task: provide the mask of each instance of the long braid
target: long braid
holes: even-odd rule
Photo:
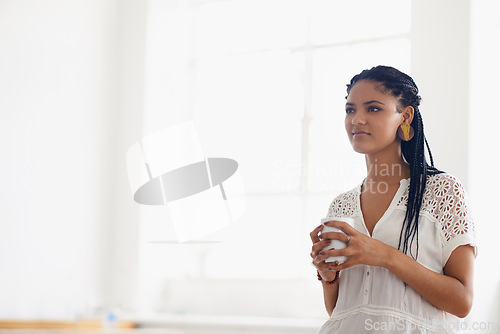
[[[429,145],[426,138],[425,137],[424,135],[424,140],[428,151],[431,164],[432,167],[434,167],[434,163],[432,153],[431,153]]]
[[[421,115],[417,107],[416,106],[414,120],[411,124],[414,128],[415,135],[414,136],[415,145],[403,142],[402,145],[402,150],[403,156],[409,158],[410,168],[411,174],[409,196],[408,197],[408,203],[414,203],[420,199],[420,203],[423,196],[427,175],[427,166],[421,157],[424,155],[423,136],[423,127]],[[404,240],[410,240],[410,245],[406,241],[403,245],[402,252],[407,253],[410,246],[416,237],[417,239],[417,252],[415,258],[418,258],[418,223],[420,206],[408,205],[405,217],[406,222],[414,220],[414,224],[406,224],[404,236]],[[401,247],[403,233],[403,229],[402,229],[399,242],[399,247]]]
[[[428,143],[425,137],[422,117],[419,108],[421,98],[418,94],[418,89],[412,78],[394,68],[385,66],[376,66],[369,70],[365,70],[352,78],[350,84],[347,85],[347,92],[349,95],[350,90],[355,83],[360,80],[371,80],[382,84],[386,90],[390,92],[393,96],[397,97],[402,107],[411,106],[414,108],[414,117],[410,125],[414,128],[414,136],[409,142],[401,141],[401,149],[403,157],[410,164],[410,182],[407,208],[401,229],[398,249],[407,254],[409,250],[412,257],[411,246],[415,238],[417,242],[415,260],[418,256],[419,242],[418,240],[419,228],[419,214],[425,190],[428,175],[440,174],[444,172],[435,168],[432,154]],[[431,163],[429,167],[425,157],[425,149],[424,144],[426,145]]]

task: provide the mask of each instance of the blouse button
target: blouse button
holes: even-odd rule
[[[368,290],[365,290],[365,295],[369,294],[368,293]]]
[[[370,274],[370,272],[368,270],[366,275],[369,276]]]

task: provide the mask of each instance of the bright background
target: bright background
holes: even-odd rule
[[[334,196],[357,185],[365,175],[363,157],[353,152],[343,131],[345,85],[354,74],[378,64],[392,65],[413,76],[423,96],[421,111],[437,167],[461,178],[471,198],[480,242],[476,270],[475,305],[467,321],[493,322],[500,317],[500,271],[497,258],[496,237],[500,230],[494,202],[500,183],[496,173],[499,114],[495,101],[498,88],[500,50],[495,39],[500,33],[499,2],[481,0],[385,0],[381,1],[287,0],[46,0],[0,0],[0,301],[0,319],[73,319],[100,317],[109,312],[144,323],[171,324],[172,319],[186,324],[202,316],[216,323],[270,322],[278,327],[290,318],[308,334],[326,319],[321,287],[310,264],[310,231],[320,222]],[[221,243],[188,245],[149,242],[172,239],[171,220],[163,207],[141,207],[131,199],[124,154],[139,139],[158,130],[193,119],[206,157],[226,157],[238,160],[246,191],[247,211],[235,224],[210,236]]]

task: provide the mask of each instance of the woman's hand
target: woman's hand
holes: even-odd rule
[[[312,250],[310,254],[313,260],[313,264],[317,269],[324,281],[331,281],[335,279],[337,268],[336,270],[336,265],[338,265],[338,261],[327,263],[326,264],[325,259],[329,256],[320,255],[320,252],[322,252],[322,249],[331,244],[331,240],[320,240],[318,233],[322,230],[324,226],[320,225],[313,230],[310,234],[311,239],[313,243]]]
[[[316,243],[318,248],[322,245],[326,245],[326,240],[331,239],[335,239],[344,242],[348,241],[347,248],[341,249],[319,250],[317,255],[314,259],[315,263],[321,264],[328,258],[332,256],[347,256],[348,258],[345,262],[335,267],[335,270],[340,270],[348,268],[358,264],[372,265],[377,266],[386,267],[386,261],[390,252],[393,248],[382,242],[372,238],[358,231],[345,222],[332,220],[325,223],[326,226],[335,227],[340,229],[346,233],[338,232],[324,232],[317,239],[322,240]],[[313,245],[313,253],[315,248]]]

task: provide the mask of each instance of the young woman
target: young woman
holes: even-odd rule
[[[470,215],[464,188],[457,178],[435,168],[430,150],[424,135],[422,119],[419,109],[420,99],[417,86],[411,77],[391,67],[377,66],[353,77],[347,88],[345,126],[350,143],[355,151],[365,155],[368,176],[357,187],[336,197],[331,203],[327,217],[349,217],[354,219],[354,226],[333,219],[325,225],[340,228],[343,232],[321,232],[323,225],[318,226],[310,234],[313,243],[311,256],[318,271],[318,279],[322,281],[325,306],[330,317],[318,333],[448,333],[456,325],[457,317],[465,317],[471,309],[473,297],[473,268],[476,252],[474,225]],[[334,238],[348,243],[345,249],[323,250]],[[344,263],[324,261],[331,256],[348,256]],[[431,165],[427,163],[424,153],[424,143],[428,149]]]

